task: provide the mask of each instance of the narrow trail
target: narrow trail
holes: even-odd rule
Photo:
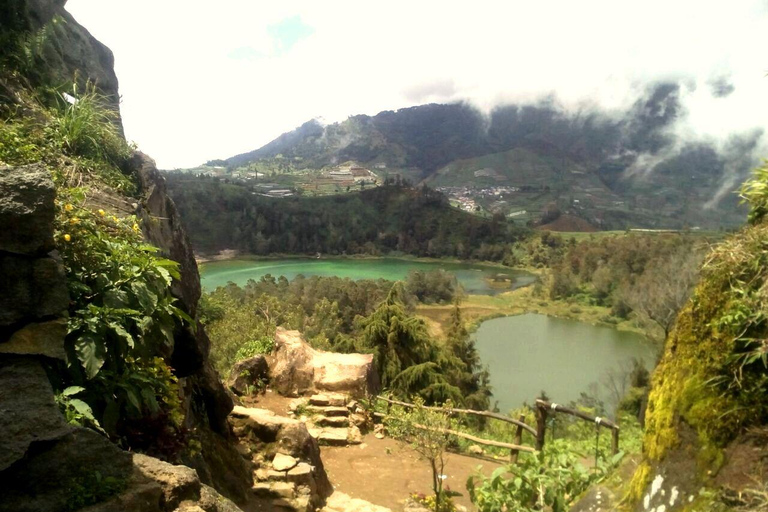
[[[427,462],[419,458],[418,454],[407,444],[390,438],[378,439],[370,433],[364,436],[362,444],[347,446],[321,446],[321,455],[326,472],[335,490],[345,493],[354,498],[363,499],[372,503],[398,511],[402,510],[404,500],[412,493],[431,494],[431,471]],[[467,478],[476,472],[477,466],[482,466],[482,474],[489,475],[502,464],[451,453],[446,456],[445,484],[452,490],[463,494],[454,501],[470,510],[474,509],[465,488]],[[270,391],[248,401],[248,405],[268,409],[278,414],[287,416],[291,399]]]

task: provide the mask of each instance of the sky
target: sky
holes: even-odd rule
[[[682,100],[688,116],[677,128],[681,136],[724,140],[731,135],[765,127],[768,116],[768,54],[764,51],[768,28],[768,0],[647,0],[643,1],[587,0],[434,2],[391,0],[387,2],[224,0],[69,0],[65,8],[95,36],[113,50],[122,99],[121,107],[126,135],[165,169],[182,168],[256,149],[314,117],[331,123],[358,114],[369,114],[432,102],[466,101],[487,112],[496,105],[553,98],[566,109],[598,108],[616,112],[631,105],[649,83],[666,79],[683,82]]]

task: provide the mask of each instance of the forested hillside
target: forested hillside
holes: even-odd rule
[[[196,250],[210,252],[229,248],[260,255],[275,253],[310,254],[383,254],[393,252],[432,257],[450,256],[466,259],[501,260],[509,253],[509,244],[523,237],[529,230],[507,222],[502,216],[487,219],[474,216],[451,207],[445,196],[427,188],[414,188],[398,182],[391,182],[381,187],[343,196],[304,198],[271,198],[260,195],[243,186],[216,179],[169,174],[167,178],[170,193],[183,215]]]

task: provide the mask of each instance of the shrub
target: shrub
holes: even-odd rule
[[[83,200],[82,192],[76,191],[61,191],[55,238],[65,266],[71,300],[68,332],[65,343],[68,359],[66,380],[82,388],[83,401],[92,407],[95,418],[111,436],[121,438],[131,445],[126,428],[129,422],[136,422],[161,416],[168,418],[168,424],[179,432],[183,420],[176,379],[159,354],[171,354],[174,343],[174,330],[184,322],[193,322],[175,303],[170,291],[171,280],[178,277],[178,263],[155,256],[157,249],[143,243],[136,218],[120,219],[109,217],[102,211],[95,213],[80,206]]]
[[[496,512],[502,510],[521,512],[528,512],[545,509],[554,512],[566,512],[572,501],[594,482],[600,479],[608,468],[618,462],[622,453],[612,459],[608,465],[602,464],[596,471],[585,468],[580,461],[581,455],[573,450],[565,440],[555,440],[547,445],[543,451],[532,454],[525,454],[517,464],[498,468],[488,479],[480,473],[470,476],[467,482],[467,489],[473,502],[481,512]]]
[[[107,162],[118,167],[124,165],[132,153],[132,148],[124,141],[119,128],[119,113],[109,107],[106,97],[100,94],[93,83],[87,82],[84,93],[78,93],[77,85],[73,86],[72,93],[69,97],[59,94],[57,100],[57,107],[53,112],[53,118],[47,128],[47,135],[66,155],[79,156]]]

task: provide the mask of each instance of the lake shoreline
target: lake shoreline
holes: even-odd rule
[[[538,280],[540,274],[492,263],[446,259],[406,257],[330,257],[324,258],[294,257],[289,258],[242,256],[226,259],[231,254],[224,254],[221,258],[201,264],[200,268],[201,282],[204,290],[211,291],[230,282],[243,286],[251,279],[258,280],[267,275],[275,277],[285,276],[289,281],[301,275],[305,277],[318,276],[346,278],[355,280],[366,279],[397,281],[406,280],[411,271],[429,272],[437,269],[454,275],[466,294],[482,294],[491,296],[533,284]]]
[[[584,393],[605,398],[607,406],[611,389],[603,389],[604,379],[629,374],[634,359],[640,361],[649,369],[654,368],[659,348],[645,337],[636,333],[618,331],[610,326],[594,326],[572,319],[561,319],[538,313],[529,313],[487,320],[473,335],[479,356],[490,372],[490,381],[502,410],[511,410],[531,402],[543,389],[558,403],[567,403]]]
[[[442,263],[474,265],[492,267],[513,271],[522,271],[539,274],[542,270],[525,267],[510,267],[499,262],[483,260],[467,260],[445,257],[441,258],[414,256],[409,254],[381,255],[354,254],[350,255],[322,255],[318,257],[306,254],[274,253],[267,255],[258,255],[247,253],[242,253],[233,249],[226,249],[216,253],[195,253],[194,257],[198,265],[214,262],[237,260],[250,261],[271,261],[289,259],[294,260],[324,260],[328,261],[341,260],[379,260],[390,259],[428,263]]]
[[[487,295],[467,295],[460,305],[468,332],[474,333],[482,323],[495,318],[517,316],[530,313],[544,315],[554,318],[576,321],[598,327],[609,327],[620,331],[640,334],[652,342],[652,336],[646,331],[629,320],[614,321],[604,321],[609,318],[614,319],[610,313],[610,308],[592,305],[586,305],[573,301],[551,300],[536,296],[534,286],[528,286],[491,296]],[[453,305],[445,305],[427,304],[416,307],[416,313],[426,320],[432,334],[436,336],[442,336],[450,322],[450,315]]]

